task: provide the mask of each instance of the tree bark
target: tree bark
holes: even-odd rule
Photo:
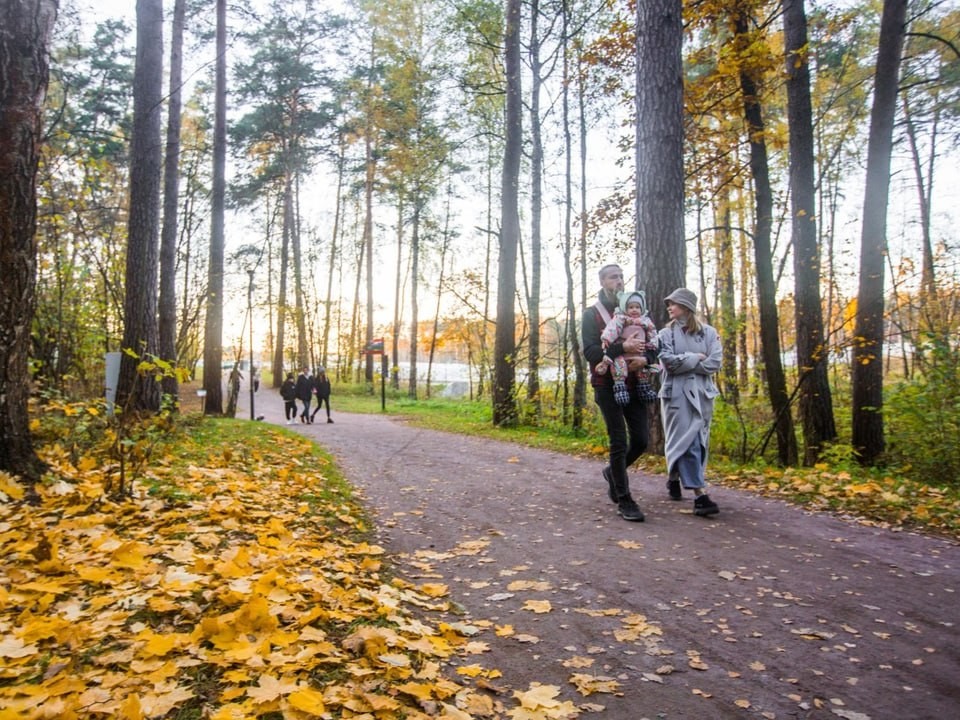
[[[659,327],[667,320],[663,299],[676,288],[685,286],[686,258],[684,231],[683,104],[682,33],[682,9],[680,0],[651,0],[636,3],[635,152],[636,194],[635,201],[636,233],[635,237],[637,286],[646,292],[652,317]]]
[[[756,208],[754,243],[760,324],[761,348],[766,376],[768,393],[774,415],[774,422],[780,464],[795,465],[797,461],[797,446],[780,349],[779,326],[772,258],[771,242],[773,203],[765,138],[765,128],[757,83],[748,70],[741,65],[740,81],[746,127],[749,138],[751,175],[754,185]],[[745,9],[737,8],[734,20],[736,35],[749,42],[747,15]]]
[[[717,281],[719,288],[719,311],[720,325],[723,331],[722,341],[723,345],[722,387],[726,401],[734,405],[738,404],[740,396],[737,369],[737,333],[738,323],[736,303],[736,289],[733,239],[731,229],[731,217],[729,175],[729,166],[724,165],[724,172],[719,175],[720,188],[716,192],[714,202],[718,260]]]
[[[412,399],[416,399],[418,392],[418,369],[417,358],[419,350],[419,321],[418,282],[419,274],[421,209],[422,201],[418,194],[415,190],[412,198],[413,210],[411,221],[412,225],[410,247],[410,310],[411,314],[410,323],[410,351],[408,396]]]
[[[396,234],[397,238],[397,253],[395,273],[394,301],[392,330],[391,363],[391,386],[398,391],[400,386],[399,365],[399,343],[401,327],[401,310],[402,266],[404,239],[404,215],[405,207],[403,193],[398,193]]]
[[[292,208],[289,200],[290,196],[284,184],[281,194],[282,213],[281,230],[280,269],[277,302],[277,329],[273,363],[274,384],[282,384],[286,371],[284,363],[284,353],[286,338],[288,283]]]
[[[223,347],[222,349],[225,223],[226,111],[226,0],[216,0],[216,54],[213,165],[211,212],[211,236],[209,252],[208,283],[204,340],[204,362],[203,385],[205,392],[204,413],[220,415],[223,411],[222,370]],[[282,372],[282,354],[281,363],[274,366],[274,372]]]
[[[501,217],[499,259],[499,273],[494,358],[493,423],[498,426],[514,426],[518,419],[515,395],[516,329],[515,304],[517,251],[520,233],[518,200],[520,163],[522,151],[522,99],[520,46],[521,0],[506,0],[505,47],[505,70],[507,87],[506,104],[506,135],[501,180]]]
[[[134,112],[130,151],[130,193],[125,280],[124,325],[122,348],[136,355],[123,354],[117,392],[118,405],[134,410],[155,411],[159,409],[159,387],[150,377],[140,376],[137,369],[140,360],[158,356],[159,346],[157,282],[159,269],[160,193],[162,180],[161,121],[163,26],[162,0],[137,0],[137,47],[133,90]]]
[[[807,23],[803,0],[784,0],[784,21],[789,139],[791,208],[795,291],[795,313],[799,398],[799,412],[804,438],[804,465],[811,466],[817,462],[825,443],[834,441],[837,434],[833,411],[831,390],[827,370],[828,349],[825,341],[820,287],[821,277],[820,254],[816,217],[816,193],[814,171],[814,141],[808,55]]]
[[[862,229],[858,301],[854,335],[852,386],[852,442],[862,464],[873,464],[886,449],[882,414],[883,400],[884,265],[887,249],[886,227],[893,130],[897,98],[899,72],[905,29],[907,0],[885,0],[881,20],[869,138]]]
[[[431,398],[432,369],[438,344],[438,337],[442,304],[447,258],[451,243],[451,231],[450,227],[451,215],[451,202],[452,188],[449,183],[445,211],[439,267],[436,295],[436,301],[432,323],[432,328],[428,359],[426,397]]]
[[[44,468],[34,450],[29,430],[28,404],[30,379],[27,363],[35,304],[37,248],[36,237],[36,182],[42,134],[42,110],[48,82],[48,48],[58,9],[56,0],[0,0],[0,10],[3,20],[0,30],[0,191],[0,302],[0,469],[22,476],[29,484],[38,480]]]
[[[530,126],[532,144],[531,151],[531,228],[530,239],[531,251],[529,296],[527,300],[530,326],[528,364],[527,397],[539,408],[540,323],[541,257],[541,231],[543,171],[543,148],[540,121],[540,91],[542,82],[541,73],[540,44],[538,25],[540,9],[539,0],[530,0],[530,40],[529,51],[531,74]]]
[[[367,107],[364,143],[365,160],[363,241],[365,246],[366,260],[366,300],[365,347],[372,343],[373,335],[373,203],[374,185],[376,178],[376,162],[374,142],[373,91],[373,74],[377,58],[376,47],[376,37],[374,33],[371,38],[367,92]],[[373,383],[373,355],[365,353],[364,376],[367,383]],[[412,350],[414,355],[411,359],[411,396],[416,398],[415,357],[415,342]]]
[[[163,214],[160,249],[159,338],[159,356],[165,361],[175,365],[178,361],[176,349],[176,250],[178,229],[177,214],[179,195],[179,167],[182,89],[182,51],[186,0],[175,0],[172,24],[169,79],[169,94],[164,169]],[[162,379],[162,387],[164,394],[176,399],[179,392],[179,383],[175,374],[169,374]]]
[[[293,168],[288,166],[286,170],[289,180],[286,186],[291,195],[289,205],[291,210],[289,218],[291,231],[290,235],[292,248],[295,302],[295,318],[297,333],[297,352],[298,364],[300,368],[310,367],[311,355],[306,326],[306,318],[303,281],[303,265],[301,249],[301,231],[299,199],[299,173],[295,172]]]
[[[334,270],[339,255],[338,250],[341,231],[340,224],[342,212],[344,178],[345,150],[344,134],[342,130],[338,134],[337,181],[336,201],[334,215],[334,221],[331,233],[331,243],[328,269],[322,340],[321,363],[324,367],[328,364],[329,350],[330,325],[331,321]]]
[[[575,246],[572,230],[573,210],[572,137],[569,101],[570,88],[572,83],[570,61],[571,40],[569,36],[570,8],[568,0],[563,1],[563,70],[564,74],[563,93],[563,118],[565,157],[564,263],[566,277],[567,339],[571,361],[574,371],[574,383],[572,403],[571,426],[576,431],[582,430],[586,397],[586,368],[580,345],[580,337],[573,271],[575,248],[584,248],[586,243],[586,223],[581,221],[579,241]],[[582,65],[582,46],[577,42],[576,47],[575,82],[577,91],[580,187],[580,216],[585,219],[587,212],[586,184],[587,142],[585,76]],[[586,259],[581,255],[579,259],[582,271]]]

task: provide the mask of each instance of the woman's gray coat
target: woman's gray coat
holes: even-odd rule
[[[714,399],[719,393],[712,376],[721,368],[722,348],[717,332],[712,326],[704,325],[701,332],[691,335],[673,321],[659,331],[660,351],[659,359],[663,369],[661,387],[659,394],[665,441],[665,449],[668,471],[672,470],[675,462],[691,445],[698,434],[705,451],[709,448],[710,423],[712,419]],[[702,361],[699,357],[700,353],[707,356]]]

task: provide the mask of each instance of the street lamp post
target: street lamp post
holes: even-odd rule
[[[248,319],[249,341],[250,365],[248,373],[248,377],[250,390],[250,419],[255,420],[255,391],[254,372],[255,374],[254,361],[253,330],[252,301],[254,270],[248,269],[249,280],[248,289]]]

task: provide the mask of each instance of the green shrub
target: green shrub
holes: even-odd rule
[[[945,484],[960,486],[960,380],[960,350],[941,339],[930,339],[921,348],[917,363],[918,373],[914,379],[898,383],[887,392],[884,408],[884,414],[887,448],[886,459],[917,480],[935,485]]]

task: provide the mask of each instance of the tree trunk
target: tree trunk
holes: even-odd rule
[[[42,136],[42,110],[48,82],[48,47],[58,8],[56,0],[1,0],[0,7],[3,21],[0,27],[0,195],[0,306],[0,470],[20,475],[31,484],[39,479],[44,467],[34,450],[30,434],[27,404],[31,386],[27,362],[35,303],[37,249],[36,240],[36,181]]]
[[[738,366],[738,385],[741,391],[751,393],[754,383],[751,383],[751,374],[749,370],[753,356],[749,353],[747,337],[748,320],[750,316],[750,289],[752,285],[753,267],[751,260],[748,234],[742,230],[746,228],[744,192],[738,193],[738,201],[731,209],[731,217],[736,210],[737,226],[742,229],[737,235],[737,243],[736,248],[739,285],[741,289],[738,308],[738,314],[740,321],[737,325],[737,341],[738,355],[741,360]],[[733,166],[739,165],[739,156]]]
[[[408,396],[412,399],[416,399],[418,390],[417,363],[419,332],[419,314],[418,291],[420,242],[421,199],[416,191],[412,197],[413,207],[410,256],[411,268],[411,312],[409,375]]]
[[[176,341],[176,250],[178,229],[177,216],[179,197],[179,165],[182,92],[182,51],[186,0],[175,0],[171,37],[168,110],[164,167],[163,214],[160,251],[159,329],[159,356],[174,366],[177,362]],[[167,374],[162,381],[163,393],[177,400],[179,392],[179,383],[175,374]]]
[[[223,288],[224,283],[225,207],[226,182],[225,178],[226,150],[226,0],[216,0],[216,50],[212,193],[211,202],[211,236],[209,252],[208,283],[204,340],[204,362],[203,385],[205,392],[204,413],[219,415],[223,412],[222,372]],[[282,372],[282,362],[274,367],[274,372]]]
[[[663,298],[675,289],[685,285],[686,259],[684,231],[683,104],[682,35],[681,0],[651,0],[636,3],[636,69],[635,168],[636,178],[635,219],[636,276],[638,287],[647,293],[652,318],[661,327],[667,320]]]
[[[869,138],[861,242],[859,285],[853,354],[852,391],[852,441],[862,463],[873,464],[886,448],[882,413],[883,399],[884,264],[887,250],[886,227],[892,142],[901,55],[905,30],[906,0],[885,0],[882,13]]]
[[[291,242],[292,208],[288,202],[290,195],[284,186],[281,195],[282,212],[281,231],[280,271],[277,300],[277,328],[273,364],[274,384],[282,384],[286,373],[284,352],[286,339],[287,309],[290,246]]]
[[[739,385],[737,371],[737,320],[735,270],[733,241],[731,229],[731,219],[729,173],[724,171],[717,176],[720,186],[715,195],[714,205],[716,214],[718,257],[717,282],[719,286],[719,316],[723,346],[722,387],[726,401],[735,405],[739,402]],[[729,170],[729,166],[724,166],[724,170]]]
[[[360,290],[363,274],[366,243],[362,237],[357,244],[356,273],[354,281],[354,300],[351,306],[351,317],[350,322],[349,345],[347,353],[347,367],[350,373],[350,382],[359,382],[359,372],[353,373],[355,368],[354,359],[360,345],[359,313],[361,309]]]
[[[587,186],[587,156],[586,85],[586,76],[582,46],[578,50],[578,81],[580,168],[580,228],[578,254],[580,268],[579,279],[580,294],[578,307],[586,308],[587,288],[587,266],[588,262],[587,247],[588,232],[586,219],[588,215]],[[577,384],[575,390],[575,402],[581,408],[580,415],[586,407],[588,367],[582,352],[577,356]],[[575,345],[579,347],[579,328],[572,328],[571,332],[578,337]]]
[[[816,219],[816,193],[814,171],[814,144],[808,54],[807,23],[803,0],[784,0],[784,20],[789,138],[791,206],[794,266],[796,339],[799,392],[799,411],[804,437],[804,465],[811,466],[816,463],[825,444],[834,441],[837,434],[833,411],[827,364],[829,354],[825,339],[820,289],[821,275],[821,262]]]
[[[338,258],[338,248],[340,232],[340,221],[342,212],[344,168],[345,164],[345,140],[343,132],[340,132],[337,162],[337,186],[334,222],[331,234],[331,240],[324,315],[324,324],[322,336],[321,364],[326,367],[329,356],[329,347],[330,325],[332,306],[333,280],[334,268]]]
[[[572,230],[573,200],[572,187],[572,137],[569,105],[570,73],[569,3],[564,0],[563,9],[563,70],[564,74],[563,93],[563,116],[565,168],[564,257],[565,261],[567,317],[566,330],[569,353],[574,371],[574,383],[572,404],[571,427],[576,431],[582,430],[584,410],[586,403],[586,371],[580,345],[580,338],[573,272],[574,262],[574,248]],[[585,88],[581,47],[578,42],[576,53],[576,86],[577,90],[580,155],[580,216],[586,218],[587,208],[585,175],[586,171],[586,140],[587,136],[585,98]],[[581,246],[585,245],[586,223],[581,222],[580,236]]]
[[[123,349],[133,351],[137,357],[123,353],[117,392],[118,405],[135,410],[155,411],[159,409],[159,387],[151,377],[140,376],[137,369],[140,360],[158,356],[159,351],[158,308],[157,288],[159,253],[160,193],[162,181],[161,120],[163,25],[162,0],[137,0],[137,48],[133,89],[134,115],[130,151],[130,193],[125,281]]]
[[[393,331],[391,354],[392,361],[391,366],[391,386],[398,391],[400,386],[399,365],[399,345],[401,326],[401,308],[402,264],[404,229],[404,210],[405,206],[403,193],[399,193],[397,205],[397,256],[395,274],[394,310],[392,327]]]
[[[529,52],[531,72],[531,91],[530,122],[532,146],[531,151],[531,252],[529,296],[527,300],[530,326],[527,387],[527,396],[539,409],[540,316],[541,262],[541,232],[543,165],[543,149],[540,122],[540,101],[541,75],[540,42],[538,32],[539,0],[531,0],[530,41]]]
[[[784,465],[795,465],[797,461],[797,445],[780,351],[779,327],[772,259],[771,240],[773,205],[765,138],[765,128],[759,96],[759,87],[749,71],[741,67],[740,81],[747,132],[749,136],[751,174],[754,185],[756,208],[754,243],[760,325],[761,347],[769,397],[773,411],[779,462]],[[738,37],[748,40],[748,19],[745,10],[736,9],[735,28]]]
[[[932,196],[935,160],[937,156],[937,148],[936,141],[939,122],[939,108],[933,110],[933,117],[928,120],[930,139],[928,166],[929,171],[925,177],[917,136],[917,121],[912,110],[909,95],[905,90],[903,97],[903,105],[905,125],[918,196],[918,204],[920,215],[922,246],[922,266],[920,300],[925,328],[936,333],[948,332],[938,297],[931,226]]]
[[[514,426],[518,420],[515,396],[515,380],[516,328],[515,305],[517,252],[520,234],[518,201],[520,164],[522,151],[522,100],[520,46],[521,0],[507,0],[505,36],[505,68],[507,88],[506,105],[506,133],[501,184],[501,214],[497,316],[495,335],[493,403],[493,424],[499,426]]]
[[[297,333],[297,361],[300,369],[310,367],[311,354],[307,336],[303,281],[303,266],[301,248],[301,235],[299,203],[299,175],[289,166],[286,171],[289,178],[286,186],[290,196],[289,204],[290,210],[289,218],[291,231],[290,235],[292,248],[295,302],[295,318]]]
[[[494,191],[493,172],[496,162],[493,139],[488,137],[486,161],[486,226],[484,254],[483,283],[483,309],[479,337],[480,355],[478,363],[478,385],[477,392],[478,398],[483,395],[487,387],[492,387],[492,382],[488,380],[490,368],[489,357],[489,337],[491,284],[490,280],[492,257],[492,242],[494,237],[493,224],[493,195]]]
[[[443,290],[448,250],[449,250],[451,233],[450,228],[452,186],[448,184],[448,190],[445,213],[437,287],[437,293],[435,309],[432,324],[432,329],[428,360],[426,398],[430,398],[431,394],[432,370],[437,344],[437,338],[439,330],[439,321],[442,304]]]
[[[366,116],[366,127],[364,136],[365,164],[364,196],[365,210],[363,230],[363,239],[366,255],[366,313],[365,346],[369,345],[373,338],[373,201],[376,161],[373,137],[374,129],[373,108],[368,105]],[[367,93],[368,103],[373,103],[373,75],[376,59],[375,33],[371,38],[371,44]],[[373,354],[365,353],[364,374],[366,382],[373,383]],[[415,382],[411,389],[415,397]]]

